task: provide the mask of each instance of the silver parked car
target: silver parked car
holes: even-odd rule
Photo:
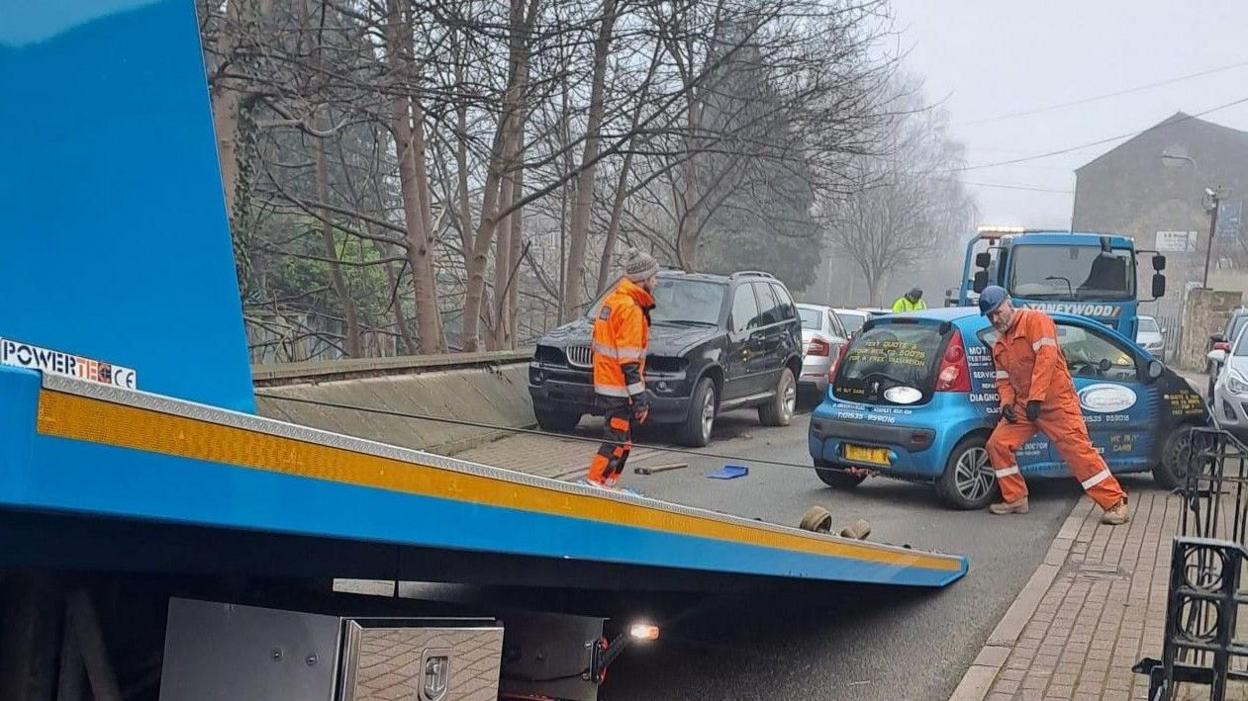
[[[1154,317],[1142,315],[1138,317],[1139,321],[1136,342],[1153,356],[1164,361],[1165,339],[1166,329],[1160,328],[1157,321]]]
[[[798,382],[800,388],[825,393],[827,388],[829,373],[842,348],[846,344],[849,335],[834,310],[827,306],[807,304],[796,304],[801,323],[803,342],[805,350],[802,369]]]
[[[1219,369],[1210,400],[1210,404],[1217,421],[1220,426],[1238,434],[1241,438],[1248,437],[1248,334],[1242,329],[1231,345],[1231,350],[1214,349],[1207,354],[1212,365]]]

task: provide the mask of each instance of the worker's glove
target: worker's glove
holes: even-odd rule
[[[1026,413],[1028,420],[1034,422],[1040,417],[1042,403],[1039,401],[1031,401],[1027,403],[1026,409]]]
[[[632,398],[632,407],[633,421],[638,424],[644,424],[648,418],[650,409],[648,397],[644,392]]]
[[[1017,415],[1014,406],[1012,405],[1006,405],[1002,410],[1002,415],[1009,424],[1013,424],[1017,422]]]

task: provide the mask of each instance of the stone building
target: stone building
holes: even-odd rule
[[[1167,255],[1169,289],[1164,300],[1150,311],[1163,315],[1179,315],[1187,287],[1201,283],[1210,219],[1204,205],[1204,189],[1222,186],[1228,192],[1220,213],[1219,233],[1214,239],[1210,269],[1210,287],[1217,289],[1243,289],[1248,281],[1248,249],[1240,223],[1243,199],[1248,192],[1248,133],[1179,112],[1075,170],[1077,179],[1072,225],[1075,231],[1112,232],[1133,236],[1140,248],[1159,248]],[[1143,260],[1140,267],[1141,295],[1147,294],[1151,267]]]

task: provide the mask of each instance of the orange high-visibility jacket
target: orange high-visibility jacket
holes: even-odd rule
[[[595,393],[599,395],[627,399],[645,392],[644,375],[645,356],[649,338],[649,312],[655,306],[651,293],[625,278],[607,297],[598,312],[593,326],[593,372]]]
[[[1057,341],[1057,330],[1055,324],[1044,312],[1037,310],[1017,310],[1014,325],[995,342],[992,351],[995,368],[996,385],[999,392],[1002,408],[1012,405],[1023,406],[1034,401],[1050,403],[1074,394],[1073,382]]]

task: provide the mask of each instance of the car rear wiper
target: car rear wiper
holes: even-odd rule
[[[896,378],[882,372],[872,372],[865,375],[863,379],[877,377],[896,383],[897,385],[910,386],[910,383],[904,380]]]

